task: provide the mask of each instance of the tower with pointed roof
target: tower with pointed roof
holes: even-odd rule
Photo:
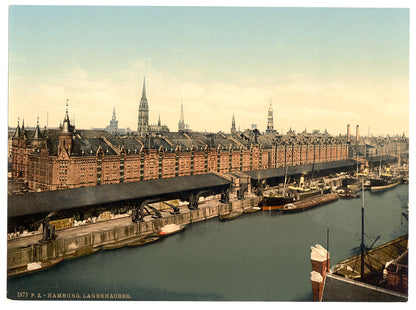
[[[185,129],[184,117],[183,110],[183,103],[181,103],[180,119],[178,125],[178,131],[184,131]]]
[[[271,99],[270,98],[270,103],[268,113],[268,121],[267,126],[266,133],[273,133],[275,132],[274,128],[273,119],[273,111]]]
[[[146,95],[145,83],[145,79],[144,78],[143,86],[142,95],[139,106],[138,113],[138,128],[137,130],[139,135],[142,135],[148,132],[149,132],[149,112],[148,103]]]
[[[33,146],[40,146],[42,142],[42,137],[39,126],[39,117],[37,117],[37,125],[36,127],[31,141]]]
[[[75,129],[73,125],[71,125],[69,118],[68,111],[68,107],[69,99],[67,99],[66,104],[66,112],[64,118],[64,120],[59,129],[59,152],[66,150],[69,155],[71,152],[73,139],[74,129]]]
[[[233,113],[232,121],[231,134],[235,134],[236,132],[235,121],[235,117]]]

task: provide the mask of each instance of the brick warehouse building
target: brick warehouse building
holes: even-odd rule
[[[58,129],[52,130],[45,129],[41,131],[38,124],[34,130],[29,131],[18,125],[12,139],[12,147],[11,170],[12,178],[27,181],[30,190],[52,190],[123,182],[127,182],[217,172],[224,173],[234,170],[244,171],[275,168],[284,166],[340,160],[348,157],[348,145],[345,137],[334,137],[327,134],[312,134],[308,133],[281,135],[274,133],[268,133],[261,135],[255,131],[236,132],[232,134],[215,133],[177,132],[151,133],[144,135],[117,136],[103,130],[77,130],[70,122],[67,109],[63,123]]]

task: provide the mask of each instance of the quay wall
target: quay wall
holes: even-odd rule
[[[47,243],[42,243],[38,242],[23,248],[8,248],[7,265],[8,269],[30,263],[72,255],[76,256],[92,248],[98,248],[104,245],[122,241],[131,238],[145,236],[151,233],[157,232],[163,226],[169,224],[188,224],[214,218],[229,211],[245,209],[258,205],[262,197],[253,196],[243,200],[235,200],[226,204],[218,202],[216,205],[211,205],[207,206],[203,204],[196,210],[188,210],[180,214],[165,217],[136,223],[131,222],[122,226],[117,226],[107,230],[103,230],[85,233],[85,235],[64,239],[59,237],[55,240]],[[82,230],[83,226],[78,229]]]

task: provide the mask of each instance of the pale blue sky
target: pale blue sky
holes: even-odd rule
[[[9,12],[9,80],[10,84],[9,113],[9,124],[15,126],[18,116],[25,119],[25,124],[34,125],[39,114],[41,126],[46,123],[46,111],[49,111],[49,126],[57,126],[63,117],[65,100],[70,98],[70,111],[76,113],[76,126],[86,128],[107,126],[111,117],[112,109],[115,105],[120,127],[137,128],[137,110],[140,98],[143,77],[146,76],[151,123],[156,123],[158,114],[173,131],[177,130],[180,104],[184,102],[185,120],[193,130],[230,131],[232,114],[235,113],[237,125],[243,129],[255,123],[264,131],[267,121],[267,110],[271,97],[275,113],[276,129],[286,131],[291,127],[298,131],[327,128],[332,134],[345,133],[346,124],[360,124],[363,133],[385,134],[408,133],[409,9],[262,8],[168,7],[95,7],[11,6]]]

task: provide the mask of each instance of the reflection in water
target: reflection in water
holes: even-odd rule
[[[35,274],[8,280],[8,297],[15,299],[18,291],[43,294],[48,293],[114,293],[129,294],[133,300],[237,300],[308,301],[312,300],[312,291],[310,281],[310,246],[320,243],[326,247],[326,230],[330,230],[331,266],[355,254],[359,247],[361,235],[361,198],[351,200],[341,200],[300,213],[282,215],[274,211],[268,211],[245,215],[228,222],[221,222],[215,219],[190,225],[182,232],[160,242],[156,242],[144,247],[126,248],[109,251],[101,251],[86,257],[63,262],[54,268]],[[407,222],[402,219],[403,205],[407,206],[408,196],[408,185],[399,185],[393,189],[375,194],[369,192],[365,192],[365,230],[368,237],[366,245],[370,246],[379,234],[380,238],[374,246],[380,245],[408,232]]]

